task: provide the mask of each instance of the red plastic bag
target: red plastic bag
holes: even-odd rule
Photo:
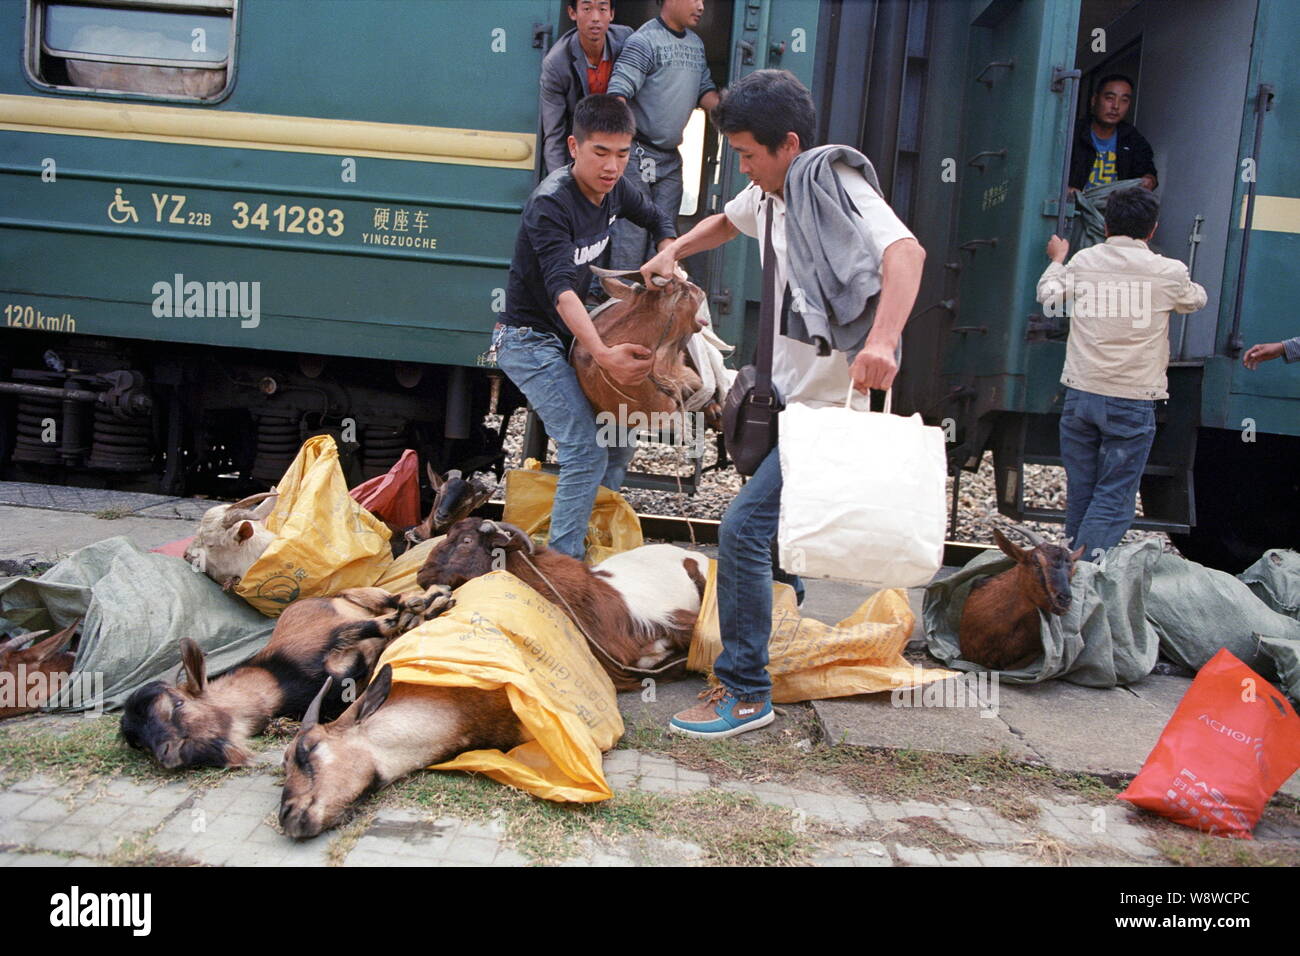
[[[1275,688],[1226,649],[1222,649],[1198,672],[1138,775],[1118,798],[1204,832],[1248,839],[1267,802],[1300,766],[1300,718]]]
[[[379,519],[396,528],[407,528],[419,523],[421,519],[420,508],[417,452],[407,448],[396,463],[384,474],[368,480],[351,489],[349,495]]]

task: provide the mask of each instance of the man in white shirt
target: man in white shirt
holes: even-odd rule
[[[713,668],[720,683],[701,704],[673,717],[671,731],[697,737],[721,738],[761,727],[773,721],[770,675],[766,671],[771,624],[771,545],[777,531],[781,485],[780,457],[774,448],[728,507],[719,534],[718,603],[723,650]],[[787,257],[785,191],[791,164],[812,144],[816,113],[810,94],[789,71],[763,70],[747,75],[725,92],[713,115],[716,127],[725,134],[751,184],[716,214],[661,249],[641,270],[648,284],[655,275],[670,277],[677,261],[744,234],[761,239],[771,214],[777,303],[788,284],[798,284]],[[868,332],[853,356],[847,350],[818,354],[818,347],[787,337],[777,325],[771,378],[786,401],[817,405],[842,404],[851,379],[858,391],[854,406],[867,408],[868,388],[889,389],[897,373],[900,338],[919,287],[925,251],[857,168],[838,162],[831,166],[856,210],[854,224],[862,242],[856,252],[863,270],[878,271],[879,296]],[[804,234],[815,233],[817,223],[804,223]]]
[[[1067,265],[1069,242],[1053,235],[1046,249],[1051,261],[1038,281],[1037,298],[1049,314],[1070,313],[1070,327],[1061,382],[1067,388],[1059,427],[1060,449],[1067,476],[1066,538],[1092,562],[1119,543],[1134,520],[1137,493],[1156,430],[1155,401],[1168,399],[1166,370],[1169,362],[1168,320],[1170,312],[1192,313],[1206,306],[1207,291],[1192,280],[1184,263],[1152,252],[1148,245],[1158,225],[1159,204],[1153,192],[1136,186],[1110,195],[1105,212],[1106,242],[1079,250]]]

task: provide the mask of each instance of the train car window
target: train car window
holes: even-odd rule
[[[28,0],[27,68],[34,82],[52,89],[134,94],[170,99],[209,101],[219,98],[228,89],[233,73],[236,0],[97,0],[93,3]]]
[[[699,196],[704,156],[705,124],[705,114],[703,109],[695,108],[683,132],[683,142],[678,146],[683,162],[682,169],[683,195],[678,214],[687,217],[696,215],[699,205]]]

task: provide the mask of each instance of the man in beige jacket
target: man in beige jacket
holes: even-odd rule
[[[1133,521],[1137,491],[1155,433],[1155,401],[1168,398],[1166,373],[1169,357],[1168,324],[1169,312],[1190,313],[1206,306],[1206,291],[1191,279],[1184,263],[1155,254],[1147,246],[1158,224],[1158,200],[1148,190],[1136,188],[1113,193],[1105,210],[1106,243],[1081,250],[1066,266],[1069,242],[1054,235],[1046,246],[1050,263],[1037,284],[1037,298],[1047,314],[1072,316],[1061,382],[1066,386],[1065,406],[1060,421],[1060,447],[1067,474],[1066,537],[1092,561],[1119,542]]]

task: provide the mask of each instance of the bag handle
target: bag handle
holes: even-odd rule
[[[851,377],[844,406],[848,410],[852,410],[852,402],[855,391],[854,384]],[[883,414],[890,414],[892,402],[892,388],[886,390],[883,410]],[[868,395],[870,394],[870,390],[868,390]]]

